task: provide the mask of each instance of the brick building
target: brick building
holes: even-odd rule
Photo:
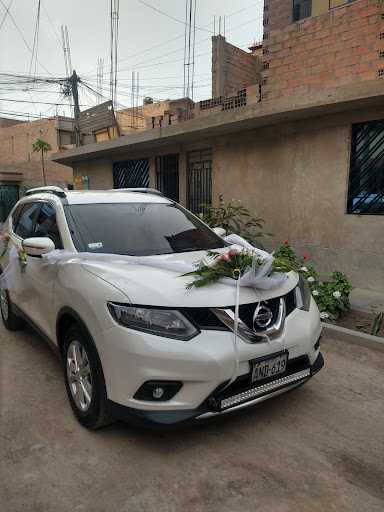
[[[357,0],[350,3],[344,0],[292,0],[265,0],[264,12],[263,57],[262,73],[263,99],[271,99],[294,94],[302,94],[318,89],[332,88],[360,81],[367,81],[384,76],[384,24],[382,0]]]
[[[31,188],[43,185],[43,179],[40,153],[35,153],[32,146],[39,138],[51,144],[53,153],[73,147],[74,141],[73,123],[72,119],[59,116],[30,122],[20,122],[7,119],[0,119],[0,223],[4,221],[10,210],[18,199],[24,188]],[[45,171],[48,184],[66,187],[73,184],[73,173],[72,169],[64,167],[50,160],[49,152],[45,157]]]
[[[89,176],[92,189],[143,185],[158,188],[196,213],[200,203],[217,203],[236,197],[247,201],[250,209],[266,220],[265,230],[274,233],[274,238],[264,243],[268,249],[273,249],[287,237],[300,253],[309,253],[312,262],[324,276],[335,269],[346,272],[355,286],[384,292],[384,240],[380,235],[384,228],[384,3],[380,0],[358,0],[345,4],[337,0],[265,0],[263,47],[254,49],[262,54],[262,68],[253,85],[249,84],[249,69],[243,75],[238,71],[240,83],[249,87],[230,93],[229,70],[241,69],[236,61],[244,56],[225,47],[229,59],[222,74],[227,95],[221,97],[219,88],[213,89],[214,98],[194,104],[195,117],[187,122],[148,124],[145,131],[52,155],[53,160]],[[212,45],[229,45],[219,37]]]

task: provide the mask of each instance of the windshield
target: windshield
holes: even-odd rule
[[[227,246],[226,242],[212,231],[193,214],[176,204],[152,203],[117,203],[112,204],[93,204],[71,205],[66,207],[66,211],[71,218],[73,241],[77,251],[97,252],[140,256],[187,252],[196,250],[221,248]]]

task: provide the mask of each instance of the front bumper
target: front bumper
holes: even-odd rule
[[[231,412],[235,412],[247,407],[251,407],[300,386],[306,382],[323,367],[324,361],[320,351],[314,363],[310,365],[308,358],[302,357],[291,360],[286,373],[280,375],[276,378],[271,378],[256,384],[246,384],[246,376],[240,377],[227,387],[229,381],[222,382],[215,391],[198,407],[194,409],[162,410],[145,410],[128,407],[109,401],[112,414],[117,418],[137,425],[149,424],[170,425],[190,423],[199,420],[223,415]]]

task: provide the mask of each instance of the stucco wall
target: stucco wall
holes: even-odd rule
[[[295,124],[290,126],[269,128],[260,133],[252,132],[222,140],[214,149],[213,199],[217,203],[220,193],[225,201],[235,196],[247,201],[250,210],[266,220],[265,230],[275,235],[266,245],[272,250],[285,239],[289,239],[299,254],[308,253],[322,275],[326,275],[337,269],[347,273],[355,286],[384,292],[384,239],[381,235],[384,230],[384,216],[360,215],[346,215],[347,190],[349,176],[350,120],[342,116],[337,119],[323,120]]]

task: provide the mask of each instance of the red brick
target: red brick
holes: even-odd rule
[[[339,60],[347,58],[352,56],[352,52],[349,48],[348,50],[344,50],[337,53],[336,55],[336,59]]]
[[[317,82],[318,81],[318,77],[316,76],[308,76],[303,79],[303,83],[306,84],[312,84]]]
[[[321,48],[318,48],[313,51],[313,55],[315,56],[319,56],[324,55],[328,53],[328,49],[323,47],[319,47]]]
[[[324,64],[319,64],[321,65],[318,65],[311,67],[311,71],[314,75],[315,74],[321,73],[325,71],[325,67]]]
[[[362,45],[364,41],[365,40],[361,37],[362,38],[354,39],[352,40],[347,42],[347,46],[348,48],[352,48],[357,47]]]
[[[378,8],[374,6],[364,9],[364,16],[378,15]]]
[[[360,79],[365,80],[372,80],[376,78],[376,72],[374,71],[368,71],[370,72],[362,73],[359,76]]]
[[[333,11],[332,12],[333,16],[336,17],[342,16],[347,13],[348,13],[348,7],[343,7],[336,9]]]
[[[384,38],[383,40],[379,40],[378,42],[374,44],[373,49],[376,50],[380,51],[384,51]]]
[[[356,81],[356,77],[355,74],[351,74],[344,76],[340,77],[340,82],[341,84],[345,84],[352,83]]]
[[[378,56],[377,54],[372,52],[373,53],[371,53],[364,55],[360,58],[360,62],[370,62],[375,60],[379,57]]]
[[[336,77],[342,77],[350,74],[351,72],[352,71],[348,68],[338,68],[340,69],[336,69],[335,72],[334,71]]]
[[[317,40],[318,41],[312,41],[306,44],[305,49],[308,50],[312,50],[320,47],[322,43],[321,42]]]
[[[299,79],[294,79],[296,80],[292,80],[289,82],[289,86],[291,87],[295,87],[301,85],[302,81]]]
[[[317,39],[323,39],[328,37],[332,34],[331,33],[330,29],[325,29],[327,30],[320,30],[317,32],[315,34],[314,38]]]
[[[366,7],[367,2],[363,0],[359,1],[361,2],[356,2],[354,3],[349,7],[351,11],[360,10]]]
[[[299,61],[308,60],[311,56],[311,52],[306,52],[302,53],[299,53],[298,55],[298,59]]]
[[[352,22],[350,25],[350,29],[354,31],[358,29],[366,26],[367,24],[367,23],[366,19],[363,18]]]
[[[378,69],[382,69],[384,68],[384,64],[382,59],[378,59],[378,61],[377,62],[373,62],[371,65],[373,69],[378,70]]]
[[[310,89],[319,89],[323,87],[323,83],[321,82],[318,82],[314,83],[310,85]]]
[[[365,37],[365,44],[368,46],[374,43],[375,42],[377,37],[376,34],[372,34],[370,35]]]
[[[339,85],[339,81],[335,79],[331,80],[327,80],[324,85],[326,86],[324,87],[335,87]]]
[[[349,26],[345,24],[346,25],[340,25],[339,23],[339,26],[335,27],[332,32],[334,36],[335,35],[340,34],[349,30],[350,30],[350,28]]]
[[[292,56],[287,57],[283,59],[284,66],[285,65],[291,64],[297,61],[297,57],[292,55]]]
[[[369,48],[366,46],[361,46],[359,47],[354,49],[353,52],[354,55],[363,55],[370,52],[370,48]]]
[[[369,35],[372,34],[377,33],[377,26],[375,25],[371,25],[369,26],[365,26],[365,27],[360,29],[359,32],[359,36]]]
[[[292,88],[286,88],[281,91],[282,93],[282,95],[289,95],[293,93],[294,89]]]
[[[333,62],[335,60],[335,56],[332,54],[328,54],[320,57],[320,62],[323,63]]]
[[[342,34],[341,34],[340,38],[342,41],[346,41],[354,38],[356,34],[355,35],[355,31],[349,31]]]
[[[343,60],[343,66],[345,66],[345,67],[354,65],[358,64],[360,59],[359,58],[358,56],[356,56]],[[339,63],[338,63],[339,65],[341,64]]]
[[[271,69],[276,68],[282,65],[282,60],[280,59],[275,59],[270,62],[269,67]]]
[[[333,78],[333,73],[329,72],[325,73],[320,74],[319,78],[323,81],[328,80],[332,78]]]

